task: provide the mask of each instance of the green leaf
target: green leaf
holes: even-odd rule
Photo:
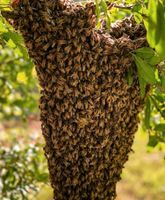
[[[139,24],[142,22],[143,18],[141,14],[142,6],[140,3],[136,3],[133,7],[132,10],[131,10],[134,16],[136,23]]]
[[[25,59],[28,59],[29,58],[27,50],[23,45],[19,44],[17,45],[21,53]]]
[[[147,129],[150,129],[150,125],[151,111],[151,103],[149,97],[146,99],[145,106],[145,116],[144,120],[145,126]]]
[[[152,48],[148,47],[142,47],[144,48],[140,48],[134,51],[136,54],[138,56],[145,60],[147,63],[153,66],[159,64],[162,60],[162,59]]]
[[[145,61],[136,55],[134,55],[136,66],[137,64],[139,78],[143,79],[147,82],[146,83],[150,84],[154,84],[156,83],[155,72],[154,68]]]
[[[160,0],[150,0],[148,4],[148,18],[146,19],[144,19],[144,23],[147,30],[147,40],[151,47],[154,48],[155,48],[156,52],[160,55],[161,58],[165,58],[165,15],[163,3],[162,4]]]
[[[159,79],[161,79],[161,85],[164,91],[165,89],[165,76],[163,76]]]
[[[99,4],[98,0],[95,0],[96,8],[95,10],[97,18],[98,20],[100,17],[100,11]]]
[[[135,53],[138,54],[136,55],[144,59],[152,58],[155,54],[154,50],[152,48],[146,47],[142,47],[144,48],[140,48],[136,50],[135,49]]]
[[[141,97],[143,98],[145,95],[146,91],[146,87],[147,83],[146,82],[143,78],[139,77],[140,93]]]
[[[107,14],[108,10],[107,5],[105,0],[101,0],[100,4],[102,9],[105,14]]]
[[[142,5],[139,3],[137,3],[133,6],[132,11],[133,12],[138,12],[142,9]]]
[[[22,44],[23,42],[23,40],[21,36],[15,32],[13,32],[9,30],[10,31],[1,34],[2,38],[7,41],[9,41],[10,38],[16,45],[18,44]]]
[[[14,40],[9,39],[7,43],[8,47],[13,48],[17,47],[16,46],[14,42],[12,41]]]
[[[162,103],[164,103],[165,102],[165,98],[160,94],[161,95],[157,94],[153,96],[157,99],[155,100],[157,100]]]
[[[165,132],[165,124],[163,123],[159,124],[156,125],[154,130],[157,131],[161,132]]]
[[[133,77],[132,70],[130,69],[128,70],[127,70],[126,74],[126,78],[129,86],[131,86],[133,81]]]
[[[151,46],[152,47],[154,48],[155,44],[156,27],[157,19],[157,0],[150,0],[148,4],[148,18],[145,25],[146,25],[147,29],[147,39],[149,43]]]
[[[147,145],[153,147],[155,147],[158,143],[159,141],[157,137],[155,136],[149,136],[149,141]]]
[[[151,65],[153,66],[159,64],[162,60],[162,59],[156,52],[155,55],[152,57],[148,59],[146,59],[146,62]]]
[[[6,32],[7,30],[5,26],[5,25],[1,19],[0,17],[0,34],[2,32]]]
[[[162,6],[159,0],[157,0],[157,6],[156,21],[156,26],[157,30],[154,31],[156,31],[155,34],[155,43],[156,45],[159,41],[161,37],[162,25],[162,20],[164,17],[164,9],[162,9]]]
[[[159,112],[161,116],[165,119],[165,114],[163,110],[161,108],[159,104],[159,102],[158,104],[155,98],[155,96],[150,96],[151,100],[152,100],[153,104],[158,112]]]
[[[107,13],[107,17],[106,24],[109,31],[111,23],[111,18],[109,13]]]
[[[141,23],[143,19],[142,15],[138,13],[134,13],[134,17],[137,24],[140,24]]]
[[[161,4],[159,0],[158,2],[157,9],[157,21],[156,32],[156,36],[155,40],[156,44],[155,48],[158,53],[159,53],[162,58],[165,58],[165,15],[164,8],[162,4],[162,2]]]
[[[37,174],[36,179],[38,182],[47,182],[49,177],[48,173],[43,173],[41,174]]]

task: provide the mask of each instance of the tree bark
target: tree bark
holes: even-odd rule
[[[54,190],[54,200],[113,200],[116,196],[116,184],[120,179],[120,175],[125,162],[128,160],[128,154],[131,150],[135,132],[137,131],[138,125],[138,114],[142,108],[143,100],[140,96],[137,72],[130,52],[136,49],[147,45],[145,37],[145,30],[142,25],[137,26],[133,18],[127,18],[113,25],[109,34],[103,30],[95,30],[96,21],[96,17],[94,13],[95,7],[93,3],[87,3],[84,7],[76,4],[70,1],[48,0],[21,0],[11,13],[6,18],[13,19],[12,23],[14,27],[20,31],[23,36],[30,55],[35,64],[41,89],[40,105],[42,128],[42,132],[46,142],[45,147],[45,154],[48,162],[51,184]],[[133,71],[133,84],[129,86],[125,77],[127,70],[131,68]]]

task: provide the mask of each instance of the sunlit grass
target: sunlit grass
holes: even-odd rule
[[[148,139],[147,134],[142,132],[143,131],[139,131],[136,135],[135,140],[133,147],[134,153],[131,154],[128,162],[126,163],[125,168],[123,171],[122,177],[123,177],[122,181],[118,184],[119,198],[123,200],[122,196],[124,192],[125,196],[124,200],[164,200],[165,198],[165,165],[164,156],[163,152],[158,150],[158,148],[157,148],[153,151],[149,153],[149,150],[146,145],[148,141]],[[160,146],[163,147],[163,145]]]

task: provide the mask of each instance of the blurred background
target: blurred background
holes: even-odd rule
[[[48,200],[52,199],[52,191],[49,182],[49,178],[46,161],[43,150],[44,144],[44,140],[42,136],[40,127],[38,103],[39,99],[39,88],[33,63],[29,58],[26,50],[23,44],[23,40],[21,36],[13,30],[11,26],[7,23],[0,14],[0,200]],[[164,125],[158,128],[162,135],[158,137],[156,128],[154,134],[147,132],[143,122],[148,123],[148,119],[144,118],[144,112],[140,115],[142,122],[139,126],[139,130],[136,134],[133,147],[133,152],[129,155],[129,160],[126,164],[122,174],[122,180],[117,184],[118,200],[165,200],[165,169],[164,152],[165,148],[164,141],[165,132]],[[151,125],[158,123],[164,124],[164,120],[156,110],[150,106],[153,110],[150,114],[150,121]],[[119,11],[116,9],[111,13],[112,21],[122,18],[126,15],[127,11]],[[165,97],[161,91],[157,91],[158,106],[162,106],[162,113],[165,112],[163,109]],[[0,3],[7,3],[10,1],[1,1]],[[6,8],[0,4],[0,9]],[[145,112],[147,112],[148,107],[146,107]]]

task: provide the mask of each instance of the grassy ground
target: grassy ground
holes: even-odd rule
[[[158,148],[153,151],[149,153],[146,145],[147,143],[147,134],[143,133],[140,131],[136,134],[135,141],[133,147],[134,153],[131,153],[129,160],[126,164],[122,176],[122,180],[117,186],[117,190],[118,196],[117,200],[165,200],[165,166],[164,155],[163,151],[159,151]],[[10,145],[11,138],[19,138],[19,142],[21,142],[23,146],[28,143],[34,143],[39,141],[43,144],[43,140],[40,134],[40,123],[33,119],[29,121],[29,125],[21,128],[20,124],[8,123],[4,126],[0,126],[1,137],[0,142],[0,146],[8,144]],[[49,185],[42,187],[40,191],[37,196],[33,197],[33,200],[50,200],[52,197],[52,191]],[[5,134],[7,129],[8,134]]]
[[[118,184],[118,196],[120,200],[165,200],[165,165],[164,156],[163,152],[158,150],[158,148],[153,151],[149,153],[148,151],[150,150],[146,148],[147,140],[147,136],[145,133],[139,132],[136,135],[136,136],[133,148],[135,152],[135,153],[131,154],[130,157],[129,161],[126,163],[125,168],[123,171],[122,177],[123,177],[122,181]]]

